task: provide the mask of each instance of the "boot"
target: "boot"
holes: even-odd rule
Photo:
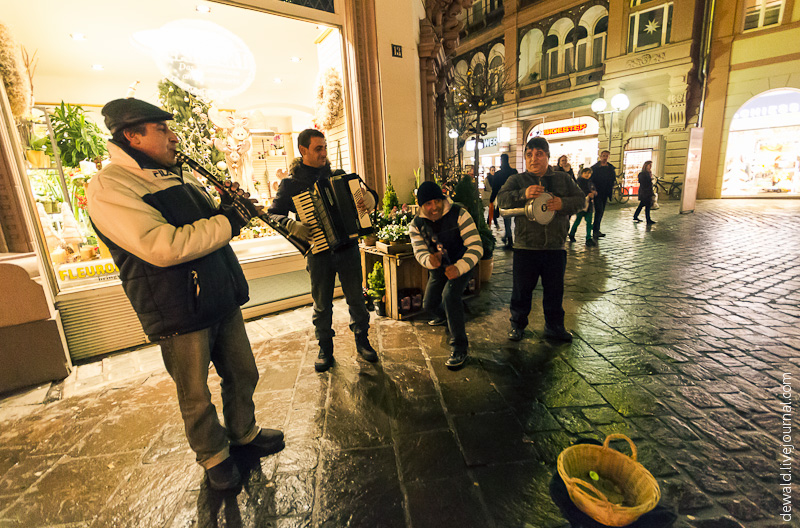
[[[376,351],[371,345],[369,341],[367,332],[355,334],[355,340],[358,353],[368,362],[378,362],[378,356]]]
[[[329,339],[320,340],[318,358],[315,363],[315,370],[318,372],[325,372],[334,364],[333,349],[333,342],[332,338],[327,338]]]

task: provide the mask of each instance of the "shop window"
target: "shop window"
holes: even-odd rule
[[[335,13],[334,6],[334,0],[282,0],[282,1],[293,4],[307,7],[331,13]]]
[[[670,43],[671,21],[673,6],[672,2],[655,8],[635,13],[630,16],[629,27],[628,50],[630,53],[651,49]]]
[[[744,31],[772,26],[779,23],[782,15],[784,4],[784,0],[744,0]]]

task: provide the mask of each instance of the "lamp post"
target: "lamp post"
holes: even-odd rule
[[[622,93],[614,95],[611,99],[611,110],[606,110],[608,103],[602,98],[595,99],[591,104],[591,109],[597,114],[610,114],[608,119],[610,120],[609,126],[608,143],[608,150],[611,151],[611,143],[613,132],[613,114],[623,111],[629,107],[630,102],[627,96]]]

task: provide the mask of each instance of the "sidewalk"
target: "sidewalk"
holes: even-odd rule
[[[179,527],[188,526],[317,527],[515,527],[558,528],[570,526],[551,499],[549,489],[558,453],[578,438],[601,439],[619,431],[636,441],[640,460],[656,477],[662,489],[662,504],[680,516],[674,527],[718,528],[727,527],[767,528],[798,525],[798,511],[785,524],[779,515],[786,501],[780,483],[781,467],[796,457],[779,453],[782,445],[800,440],[797,416],[800,370],[800,200],[702,200],[693,214],[679,216],[677,203],[667,202],[652,215],[658,223],[649,228],[631,221],[635,201],[607,210],[599,247],[587,249],[580,241],[569,246],[565,298],[567,325],[577,336],[571,345],[542,340],[541,289],[536,290],[530,326],[522,343],[507,342],[512,254],[497,246],[493,279],[469,305],[470,363],[454,373],[443,366],[449,352],[444,331],[419,320],[400,322],[373,316],[372,336],[382,360],[374,365],[357,359],[344,301],[335,302],[336,366],[325,375],[313,372],[316,353],[309,306],[247,322],[261,377],[255,396],[259,424],[285,430],[287,449],[262,461],[238,460],[248,480],[238,493],[220,495],[208,489],[186,443],[172,385],[153,346],[82,365],[63,383],[36,388],[0,400],[0,527]],[[788,503],[800,507],[800,489],[793,488]],[[218,377],[212,375],[213,394],[219,411]],[[793,405],[787,419],[783,403]]]

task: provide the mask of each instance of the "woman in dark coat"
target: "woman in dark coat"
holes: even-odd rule
[[[568,161],[568,158],[565,154],[559,157],[557,165],[553,170],[560,170],[569,174],[574,180],[576,179],[573,171]]]
[[[639,204],[633,216],[634,222],[640,222],[638,216],[644,206],[646,221],[648,225],[657,223],[651,219],[650,214],[654,193],[651,169],[652,165],[652,161],[648,161],[644,163],[642,170],[638,176],[639,188],[638,192]]]

